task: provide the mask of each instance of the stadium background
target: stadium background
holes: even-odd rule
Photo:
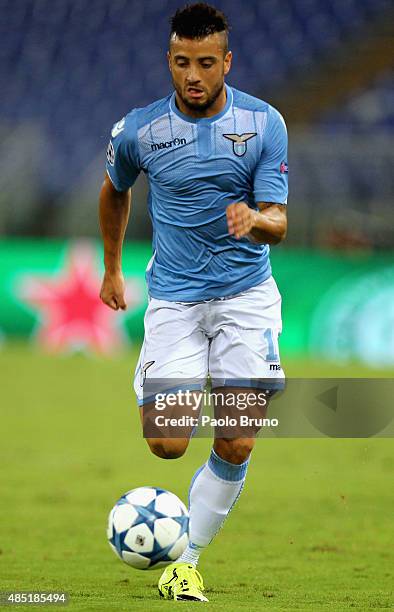
[[[127,602],[129,585],[143,597],[154,580],[117,566],[106,550],[102,528],[108,508],[124,490],[146,483],[169,487],[184,498],[190,473],[206,457],[207,441],[198,440],[176,469],[149,456],[141,439],[130,382],[142,335],[146,292],[143,273],[149,257],[151,228],[145,205],[147,189],[143,176],[137,181],[123,259],[129,307],[126,314],[109,312],[98,301],[102,261],[97,214],[97,198],[104,171],[105,150],[112,124],[130,110],[167,94],[171,89],[166,63],[168,18],[181,3],[173,1],[99,0],[0,0],[1,15],[0,122],[1,141],[0,202],[0,360],[3,377],[1,470],[4,485],[4,518],[0,561],[4,588],[63,588],[72,592],[75,609],[110,609],[112,598]],[[282,359],[288,376],[392,377],[394,369],[394,251],[393,172],[394,80],[392,48],[394,13],[389,0],[219,0],[214,4],[226,12],[232,25],[230,46],[235,57],[228,83],[275,104],[286,118],[289,131],[289,233],[285,244],[272,248],[272,267],[283,297]],[[275,490],[265,510],[274,512],[279,523],[264,537],[269,544],[268,578],[258,563],[254,570],[266,587],[256,606],[270,604],[273,597],[280,609],[327,609],[337,574],[342,571],[335,610],[359,605],[353,580],[370,607],[389,607],[382,566],[390,566],[386,509],[390,500],[386,483],[394,468],[387,440],[341,441],[283,441],[280,451],[271,440],[259,448],[245,497],[249,522],[257,521],[259,503],[267,503],[264,492]],[[231,536],[241,551],[245,520],[241,508],[218,539],[221,559],[232,557]],[[277,505],[286,504],[285,490],[292,492],[295,513],[305,513],[314,535],[301,531]],[[235,597],[226,590],[213,546],[206,561],[222,582],[222,597]],[[272,468],[259,495],[260,471],[267,462]],[[20,527],[26,516],[25,496],[29,498],[30,525],[28,534]],[[339,557],[348,544],[354,557]],[[320,560],[322,569],[310,568],[310,560]],[[276,559],[289,558],[289,572]],[[340,534],[335,527],[338,518],[345,523]],[[246,553],[239,565],[248,571]],[[314,580],[305,590],[305,575]]]

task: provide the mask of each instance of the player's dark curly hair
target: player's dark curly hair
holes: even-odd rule
[[[175,35],[180,38],[195,39],[200,39],[218,32],[225,32],[225,43],[226,51],[228,46],[227,39],[229,28],[228,20],[225,15],[216,8],[205,3],[195,3],[178,9],[170,21],[171,25],[171,36]]]

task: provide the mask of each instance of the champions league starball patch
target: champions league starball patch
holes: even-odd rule
[[[110,140],[107,148],[106,155],[108,163],[112,166],[114,166],[115,157],[115,153],[113,145],[111,140]]]

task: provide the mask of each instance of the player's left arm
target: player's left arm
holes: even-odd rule
[[[240,202],[229,205],[226,210],[228,227],[229,233],[233,235],[238,239],[247,236],[254,242],[264,244],[277,244],[285,238],[287,231],[287,210],[286,206],[281,204],[260,202],[257,204],[259,211],[252,210],[245,202]]]
[[[286,126],[282,116],[275,108],[269,107],[266,126],[261,138],[262,145],[261,154],[254,171],[253,178],[253,191],[258,210],[253,209],[244,202],[237,202],[227,207],[227,214],[228,232],[238,239],[247,236],[254,242],[266,244],[277,244],[285,238],[287,230],[288,165],[287,160],[287,147],[288,143]]]

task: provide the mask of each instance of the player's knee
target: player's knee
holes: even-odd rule
[[[238,438],[236,439],[216,439],[215,441],[214,448],[218,455],[224,460],[234,464],[240,464],[248,459],[254,446],[254,438]]]
[[[161,458],[166,459],[175,459],[181,457],[185,452],[187,448],[188,444],[188,440],[183,438],[177,439],[170,439],[153,438],[149,439],[146,439],[152,453]]]

